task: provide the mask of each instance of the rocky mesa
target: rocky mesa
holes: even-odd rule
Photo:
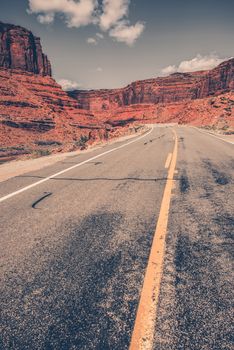
[[[208,99],[207,106],[211,97],[211,105],[216,106],[214,99],[221,94],[229,93],[227,100],[232,99],[231,95],[234,90],[234,57],[209,71],[202,71],[191,73],[174,73],[167,77],[162,77],[135,82],[122,89],[79,91],[70,91],[69,95],[77,100],[79,107],[91,111],[101,119],[131,118],[136,120],[141,119],[146,122],[148,119],[155,122],[167,122],[171,120],[178,122],[184,122],[178,114],[183,110],[187,110],[190,105],[192,106],[194,101],[198,101],[193,106],[199,105],[199,101],[204,106],[204,99]],[[210,115],[213,111],[208,108],[207,111],[208,115],[207,122],[210,123],[212,119]],[[190,121],[186,114],[184,121],[187,123],[195,121],[193,117]],[[229,101],[220,115],[225,114],[225,108],[231,109]],[[198,125],[201,117],[198,111],[196,121]],[[230,124],[232,121],[233,113],[231,116],[227,113],[230,117]],[[202,117],[202,125],[206,119]]]
[[[118,124],[125,120],[159,123],[166,123],[170,122],[194,124],[202,126],[207,125],[232,132],[234,127],[234,57],[222,63],[215,68],[209,71],[202,71],[190,73],[174,73],[169,76],[139,81],[133,83],[124,88],[106,90],[74,91],[69,92],[69,96],[77,100],[79,107],[91,112],[100,120],[105,120],[109,121],[113,124]],[[222,96],[222,103],[220,103],[220,96]]]
[[[221,64],[211,71],[203,71],[192,73],[174,73],[167,77],[162,77],[134,82],[124,88],[108,90],[74,91],[69,93],[70,96],[77,99],[81,108],[87,109],[99,112],[111,110],[137,104],[147,104],[172,103],[204,98],[233,90],[234,90],[234,58]]]

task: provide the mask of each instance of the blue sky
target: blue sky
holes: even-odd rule
[[[41,37],[44,52],[48,54],[52,64],[54,78],[69,88],[69,85],[86,89],[120,87],[139,79],[150,78],[179,71],[202,69],[213,67],[224,59],[233,56],[234,18],[234,0],[228,0],[170,0],[164,1],[118,0],[6,0],[0,0],[0,21],[21,25],[29,29],[36,35]]]

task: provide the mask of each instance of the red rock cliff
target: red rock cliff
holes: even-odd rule
[[[191,73],[176,73],[166,77],[162,77],[135,82],[124,88],[107,90],[76,91],[70,92],[69,95],[77,100],[81,108],[97,112],[103,112],[103,113],[127,106],[143,104],[173,103],[181,101],[185,101],[203,98],[234,90],[234,58],[224,62],[214,69],[209,71],[203,71]]]
[[[34,36],[31,32],[24,28],[17,26],[0,22],[0,67],[6,68],[17,69],[34,73],[35,74],[39,74],[45,76],[51,76],[51,65],[46,55],[42,51],[41,43],[40,42],[40,38]]]
[[[21,27],[0,23],[0,149],[0,163],[10,155],[18,156],[36,152],[40,153],[65,151],[85,147],[85,143],[116,136],[126,131],[131,123],[136,122],[141,124],[170,122],[189,123],[200,125],[217,125],[222,128],[234,127],[234,58],[223,63],[211,71],[190,73],[177,73],[170,76],[135,82],[122,89],[91,91],[75,91],[68,94],[61,88],[51,76],[51,67],[47,57],[43,54],[39,38],[35,37],[30,31]]]

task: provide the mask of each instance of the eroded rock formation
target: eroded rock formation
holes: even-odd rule
[[[51,66],[47,57],[42,51],[40,39],[35,37],[30,31],[21,27],[0,22],[0,159],[8,155],[15,155],[32,153],[45,154],[52,152],[67,151],[85,147],[86,143],[91,143],[97,140],[118,136],[126,132],[131,124],[163,123],[174,122],[198,125],[217,125],[221,128],[234,128],[234,59],[229,60],[210,71],[190,73],[177,73],[169,76],[135,82],[122,89],[65,92],[51,76]],[[133,130],[138,129],[134,125]]]
[[[224,62],[214,69],[209,71],[203,71],[192,73],[175,73],[167,77],[162,77],[135,82],[122,89],[80,91],[78,90],[69,92],[69,95],[77,100],[81,108],[104,114],[110,111],[114,111],[120,108],[133,105],[140,105],[151,104],[155,105],[161,103],[176,103],[181,101],[185,101],[205,98],[209,96],[216,95],[234,90],[234,58]]]
[[[19,69],[25,71],[31,72],[35,74],[39,74],[45,76],[51,76],[51,66],[50,62],[47,57],[42,51],[41,43],[40,42],[40,38],[34,36],[31,32],[26,29],[22,27],[4,23],[0,22],[0,67],[15,69]]]

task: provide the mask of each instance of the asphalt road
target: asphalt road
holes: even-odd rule
[[[22,175],[0,183],[0,199],[7,198],[0,203],[1,224],[1,349],[28,350],[51,349],[55,350],[72,349],[123,350],[129,348],[146,269],[168,175],[165,163],[175,144],[173,133],[170,127],[155,127],[152,132],[125,146],[129,141],[119,142],[94,151],[88,154],[82,154],[38,171]],[[233,145],[189,127],[173,127],[178,137],[178,156],[176,165],[175,184],[171,201],[161,286],[155,330],[153,350],[189,349],[194,350],[231,349],[233,345],[232,332],[232,313],[233,287],[232,278],[233,250],[231,245],[234,223],[233,178],[234,158]],[[47,180],[20,193],[16,192],[43,179]],[[57,172],[61,175],[46,179]],[[69,166],[73,168],[63,173]],[[9,193],[12,197],[6,198]]]

